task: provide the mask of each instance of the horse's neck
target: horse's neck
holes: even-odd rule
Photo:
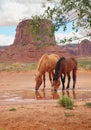
[[[37,71],[37,75],[41,77],[42,75],[41,71]]]

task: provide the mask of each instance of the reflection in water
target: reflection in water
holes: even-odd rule
[[[45,99],[46,95],[45,97],[45,91],[42,91],[42,96],[39,91],[35,91],[35,98],[38,99]]]
[[[56,99],[60,98],[59,94],[56,92],[51,91],[51,93],[47,91],[46,92],[44,91],[41,92],[37,91],[35,93],[35,98],[38,99]]]
[[[30,90],[32,91],[26,90],[22,91],[12,91],[5,93],[0,93],[0,100],[5,100],[9,99],[14,100],[12,99],[16,100],[20,100],[21,98],[21,100],[28,99],[32,99],[30,100],[36,99],[49,100],[54,99],[58,99],[64,95],[68,95],[66,96],[76,99],[76,96],[75,91],[69,90],[65,91],[67,90],[55,92],[56,91],[46,91],[48,90],[44,91],[36,91]]]
[[[59,99],[60,97],[58,93],[58,92],[51,91],[53,92],[51,92],[52,98],[53,99]]]
[[[65,91],[66,90],[62,91],[62,94],[60,91],[60,93],[52,91],[51,92],[49,91],[50,92],[46,91],[40,91],[42,92],[38,91],[35,91],[35,98],[38,99],[58,99],[62,96],[67,95],[69,97],[76,99],[76,94],[74,90],[72,91],[67,90]]]
[[[65,91],[64,89],[62,92],[62,96],[67,95],[69,97],[74,98],[72,99],[76,99],[76,95],[75,90],[70,91],[68,90]],[[71,96],[72,93],[72,97]]]
[[[74,89],[73,92],[73,98],[76,99],[76,94]]]

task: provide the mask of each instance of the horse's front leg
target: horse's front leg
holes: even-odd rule
[[[49,71],[49,78],[51,85],[52,88],[52,73],[53,72]]]
[[[66,74],[62,74],[64,75],[61,74],[61,79],[62,83],[62,90],[66,89],[65,88],[65,80]]]
[[[70,73],[67,74],[68,80],[67,88],[65,89],[69,89],[70,82],[71,76],[70,78]]]
[[[45,90],[45,72],[43,75],[43,84],[44,82],[43,86],[43,90]]]

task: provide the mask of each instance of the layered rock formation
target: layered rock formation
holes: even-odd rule
[[[60,56],[70,56],[69,54],[62,50],[59,46],[55,45],[55,38],[53,34],[51,32],[52,23],[48,20],[42,20],[39,24],[39,28],[38,26],[39,32],[36,33],[37,30],[35,29],[33,30],[34,27],[33,23],[31,24],[32,21],[30,20],[26,20],[19,23],[16,30],[16,34],[14,42],[11,46],[7,47],[4,51],[0,52],[0,61],[3,62],[37,62],[41,56],[45,53],[52,54],[50,53],[55,53],[59,55]],[[32,27],[33,25],[33,29]]]
[[[78,56],[91,56],[91,41],[87,40],[87,39],[83,40],[82,39],[81,43],[77,44],[70,44],[66,45],[63,47],[61,47],[65,50],[63,51],[66,51],[71,54]]]
[[[43,44],[49,44],[47,45],[54,44],[55,42],[55,38],[51,30],[52,30],[52,22],[46,19],[42,19],[44,20],[35,20],[37,21],[33,20],[25,20],[19,23],[16,30],[16,34],[14,42],[14,44],[20,44],[24,45],[29,44],[35,44],[37,46],[38,43],[40,45],[41,44],[45,45]]]

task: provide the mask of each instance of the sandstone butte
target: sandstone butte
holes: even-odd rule
[[[60,47],[61,46],[55,45],[55,37],[53,33],[51,32],[52,24],[49,20],[44,19],[39,22],[38,26],[39,32],[35,32],[37,31],[33,22],[33,20],[28,20],[30,19],[22,21],[21,21],[18,25],[16,29],[16,33],[15,38],[13,44],[9,46],[2,51],[0,51],[0,62],[37,62],[41,56],[45,53],[49,54],[54,53],[58,54],[60,56],[65,56],[67,57],[71,55],[69,54]]]

